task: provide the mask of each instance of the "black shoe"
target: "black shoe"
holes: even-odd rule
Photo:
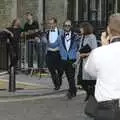
[[[55,90],[59,90],[60,88],[60,86],[57,86],[53,89]]]
[[[87,102],[90,96],[90,94],[87,94],[84,101],[86,102],[86,100]]]
[[[67,95],[66,95],[69,100],[70,100],[74,97],[72,93],[70,92],[68,92]]]
[[[73,93],[72,96],[75,97],[76,97],[76,93]]]

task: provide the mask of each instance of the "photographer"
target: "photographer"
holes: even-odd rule
[[[107,28],[108,37],[107,34],[102,33],[102,37],[101,35],[102,40],[107,42],[109,36],[110,44],[106,45],[105,45],[94,50],[90,55],[85,66],[85,70],[92,76],[96,78],[95,97],[97,101],[98,105],[97,109],[96,114],[95,120],[118,120],[120,119],[119,112],[119,108],[120,90],[120,72],[119,74],[120,68],[119,69],[120,63],[120,56],[119,58],[120,50],[120,14],[114,14],[110,16]]]

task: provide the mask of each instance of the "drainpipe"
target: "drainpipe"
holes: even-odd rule
[[[46,20],[46,11],[45,10],[46,6],[46,2],[47,1],[43,0],[43,32],[45,32],[45,28]]]

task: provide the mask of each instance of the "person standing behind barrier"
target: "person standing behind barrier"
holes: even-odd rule
[[[79,46],[79,39],[78,35],[71,30],[72,26],[72,24],[71,20],[66,20],[64,23],[64,32],[61,34],[59,43],[60,54],[62,61],[62,67],[65,72],[66,75],[68,80],[69,85],[69,89],[67,94],[67,98],[70,99],[71,99],[76,96],[77,88],[76,90],[75,79],[75,69],[73,65],[73,64],[76,60],[76,56]]]
[[[48,41],[47,50],[46,59],[46,63],[51,75],[53,83],[55,87],[54,89],[57,90],[59,90],[62,83],[62,76],[63,72],[61,66],[61,61],[60,56],[58,43],[59,39],[58,40],[60,33],[61,35],[62,30],[57,27],[57,19],[53,17],[51,17],[48,21],[48,25],[49,29],[46,33],[47,43]]]
[[[120,53],[120,13],[118,13],[110,16],[107,28],[107,32],[108,34],[109,35],[102,33],[101,39],[102,37],[102,41],[107,41],[104,43],[107,45],[104,45],[92,51],[92,52],[88,58],[88,59],[85,66],[86,73],[87,72],[92,76],[96,78],[95,95],[98,105],[95,118],[94,120],[119,120],[120,118],[120,104],[119,106],[120,95],[120,55],[119,57]],[[110,42],[106,42],[108,41],[108,36],[111,44],[107,44]]]
[[[28,39],[28,73],[32,71],[30,70],[33,69],[33,51],[35,47],[35,51],[37,55],[37,60],[38,70],[40,67],[40,43],[39,30],[39,26],[38,22],[33,19],[33,17],[32,13],[28,12],[25,14],[25,17],[27,21],[24,26],[25,38],[27,41]]]
[[[87,95],[85,99],[85,101],[87,101],[89,97],[90,94],[94,94],[94,88],[95,82],[96,82],[94,78],[93,78],[88,74],[83,70],[85,69],[83,69],[87,59],[88,59],[88,57],[91,51],[97,47],[97,44],[96,37],[93,33],[93,28],[91,24],[86,22],[84,24],[83,22],[80,26],[80,29],[82,37],[81,38],[79,51],[80,53],[80,64],[79,69],[78,80],[80,81],[78,81],[82,86],[85,91],[86,91]]]
[[[14,44],[13,45],[14,50],[15,54],[16,58],[15,56],[16,60],[13,61],[15,62],[17,64],[15,61],[21,60],[20,59],[20,47],[21,35],[22,31],[23,31],[21,27],[21,23],[19,19],[17,18],[13,20],[11,26],[6,29],[9,30],[13,35],[14,40],[13,38],[14,41],[10,43]],[[17,67],[20,69],[20,65],[21,67],[20,63],[20,61]]]

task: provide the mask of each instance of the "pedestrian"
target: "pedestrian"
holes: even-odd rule
[[[81,84],[83,88],[86,92],[87,94],[85,100],[86,101],[87,101],[91,93],[92,95],[94,90],[95,79],[93,78],[84,71],[84,69],[83,69],[86,62],[91,51],[97,47],[97,42],[96,37],[93,32],[94,30],[93,31],[93,26],[89,23],[87,22],[85,22],[80,25],[81,37],[79,49],[80,55],[80,60],[79,71],[77,79],[78,77],[78,84]]]
[[[60,40],[58,39],[60,34],[61,34],[62,30],[58,28],[57,23],[57,19],[54,17],[50,17],[48,20],[48,31],[46,33],[47,45],[48,43],[47,47],[46,62],[48,68],[51,75],[54,86],[54,90],[59,90],[62,84],[62,78],[63,72],[61,66],[61,60],[60,55],[58,41]]]
[[[59,42],[60,55],[62,60],[62,67],[66,75],[69,85],[69,89],[67,95],[68,99],[71,99],[76,96],[77,90],[75,82],[75,69],[73,65],[73,64],[76,60],[76,56],[79,46],[79,38],[77,34],[73,32],[71,28],[72,28],[72,24],[71,20],[66,20],[64,23],[64,31],[61,35],[60,38],[61,40]]]
[[[85,70],[92,76],[96,78],[95,95],[96,101],[97,99],[98,106],[97,108],[95,120],[119,120],[120,118],[119,106],[120,92],[120,72],[119,74],[120,68],[119,69],[120,63],[120,56],[119,58],[120,50],[120,14],[114,14],[110,16],[108,24],[107,29],[108,36],[102,36],[102,41],[107,41],[107,37],[109,37],[110,43],[110,44],[102,46],[92,51],[92,53],[90,54],[85,66]]]

